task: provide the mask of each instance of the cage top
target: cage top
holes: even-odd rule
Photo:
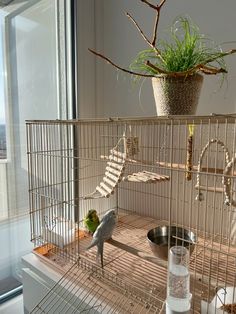
[[[175,124],[180,122],[193,123],[212,123],[216,122],[221,123],[225,123],[226,121],[229,123],[236,123],[236,113],[228,114],[217,114],[213,113],[210,115],[193,115],[195,116],[187,115],[160,116],[144,117],[118,117],[100,118],[78,119],[62,120],[58,119],[54,120],[26,120],[26,125],[33,124],[73,124],[73,125],[77,124],[81,124],[112,123],[112,122],[117,123],[143,123],[141,122],[148,123],[146,122],[156,123],[154,122],[169,124]]]

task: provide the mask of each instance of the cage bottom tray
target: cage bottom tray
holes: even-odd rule
[[[113,286],[115,278],[117,278],[117,285],[121,286],[125,284],[124,292],[128,289],[133,290],[132,295],[143,293],[145,299],[148,295],[151,300],[157,301],[156,313],[161,313],[166,296],[167,268],[167,262],[153,256],[146,238],[147,231],[159,225],[165,225],[169,222],[154,219],[133,214],[124,211],[119,213],[119,222],[114,232],[112,240],[105,243],[104,252],[104,272],[107,272],[112,279]],[[236,249],[228,247],[226,242],[216,236],[212,237],[209,235],[198,233],[198,240],[190,261],[191,285],[191,293],[193,294],[192,305],[192,313],[200,313],[201,300],[205,300],[209,302],[214,295],[217,288],[223,286],[234,286],[235,280],[235,267]],[[52,248],[49,253],[43,258],[52,261],[55,266],[58,265],[66,270],[71,266],[71,262],[68,262],[68,252],[76,260],[78,256],[81,256],[81,261],[78,266],[88,270],[94,265],[95,269],[101,269],[96,262],[96,247],[86,251],[87,247],[91,241],[91,237],[86,236],[81,238],[79,243],[72,243],[63,250]],[[107,280],[105,285],[109,285],[109,280]],[[147,309],[147,313],[154,312]]]

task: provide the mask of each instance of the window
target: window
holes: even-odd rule
[[[4,91],[4,80],[3,61],[3,54],[2,35],[2,24],[0,24],[0,160],[5,159],[6,159],[7,154],[6,153],[6,127],[5,110]]]
[[[8,6],[0,9],[1,34],[0,39],[0,146],[1,153],[0,166],[0,237],[4,245],[0,260],[0,286],[11,283],[13,278],[17,279],[18,285],[21,280],[21,256],[31,251],[32,247],[30,241],[28,181],[27,145],[25,119],[57,119],[70,118],[71,107],[70,98],[70,65],[70,47],[67,42],[70,32],[70,0],[40,0],[18,1],[12,1]]]

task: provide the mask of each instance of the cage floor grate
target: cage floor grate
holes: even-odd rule
[[[113,239],[105,243],[104,250],[104,269],[133,289],[132,287],[150,296],[150,301],[152,297],[163,303],[166,296],[167,268],[167,262],[155,257],[152,253],[146,238],[147,231],[159,225],[166,225],[167,222],[132,214],[124,211],[120,215],[118,224],[113,235]],[[198,240],[190,261],[191,285],[191,293],[193,294],[192,307],[193,313],[200,313],[201,302],[207,294],[210,298],[204,301],[210,302],[219,287],[230,286],[234,286],[236,279],[235,269],[236,249],[228,246],[226,241],[215,236],[214,238],[202,233],[198,233]],[[87,264],[96,265],[96,247],[87,251],[85,250],[92,238],[87,236],[80,239],[80,243],[72,243],[67,248],[69,252],[74,252],[75,256],[79,253],[81,257],[85,259]],[[68,266],[65,258],[66,248],[62,251],[54,248],[44,257],[67,269]]]

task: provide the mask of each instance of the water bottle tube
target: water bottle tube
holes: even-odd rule
[[[189,262],[189,252],[186,247],[178,246],[173,246],[170,250],[169,254],[168,269],[167,293],[166,308],[166,313],[169,314],[181,313],[182,314],[189,313],[191,305],[191,298],[192,296],[190,292],[190,285]]]

